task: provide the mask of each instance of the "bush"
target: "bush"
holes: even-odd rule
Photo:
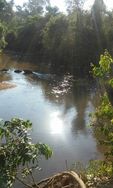
[[[0,183],[1,187],[5,187],[6,186],[7,188],[12,187],[16,179],[18,180],[25,185],[29,186],[24,182],[23,178],[24,178],[29,175],[31,175],[32,179],[32,183],[35,184],[35,181],[33,177],[33,171],[34,169],[38,169],[38,160],[40,156],[44,156],[46,159],[50,158],[52,154],[52,150],[45,144],[37,143],[38,144],[33,144],[30,136],[28,133],[30,129],[31,131],[32,124],[29,120],[25,121],[21,119],[17,119],[15,118],[10,121],[4,121],[6,122],[1,121],[0,132],[1,145],[0,148]]]

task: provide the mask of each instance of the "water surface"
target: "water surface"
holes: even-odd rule
[[[75,161],[80,161],[87,165],[88,160],[94,159],[98,159],[102,157],[101,153],[98,151],[97,142],[93,135],[92,129],[88,126],[89,122],[89,113],[95,110],[95,105],[95,101],[94,103],[96,97],[94,84],[89,82],[85,80],[76,81],[72,76],[68,74],[63,76],[52,75],[47,72],[47,74],[44,72],[39,72],[38,64],[32,64],[24,62],[19,62],[15,60],[8,56],[3,55],[0,60],[0,69],[7,68],[10,70],[5,73],[0,71],[0,81],[7,81],[16,84],[17,87],[10,89],[0,91],[0,117],[4,119],[4,120],[8,120],[14,117],[22,118],[31,120],[33,124],[33,128],[32,137],[34,142],[38,142],[38,141],[49,144],[53,150],[53,155],[51,159],[46,162],[43,158],[40,164],[43,170],[39,173],[38,178],[44,178],[55,173],[64,170],[66,170],[67,164],[69,169]],[[25,75],[22,73],[15,73],[14,70],[18,68],[21,69],[29,69],[34,71],[33,74]]]

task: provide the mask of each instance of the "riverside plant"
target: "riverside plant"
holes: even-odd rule
[[[101,95],[100,102],[100,103],[96,109],[96,110],[92,116],[92,121],[91,123],[94,127],[95,133],[100,145],[103,145],[105,149],[104,152],[105,157],[104,166],[106,166],[107,171],[109,175],[113,176],[113,98],[112,94],[113,88],[113,60],[111,56],[108,52],[109,51],[105,50],[104,54],[100,56],[100,60],[98,66],[94,66],[92,67],[92,71],[94,76],[98,81],[101,87],[101,91],[99,91]]]
[[[16,180],[17,180],[23,184],[24,184],[24,186],[32,188],[33,186],[38,187],[33,175],[34,170],[40,169],[38,163],[41,156],[43,156],[47,159],[51,157],[52,153],[52,150],[45,144],[38,143],[34,144],[33,145],[31,137],[29,133],[30,133],[32,126],[32,124],[29,120],[25,121],[21,119],[14,118],[10,120],[12,121],[4,121],[6,122],[1,121],[0,128],[0,184],[2,188],[9,188],[13,187],[14,184]],[[25,180],[28,175],[31,179],[31,185],[27,184]]]

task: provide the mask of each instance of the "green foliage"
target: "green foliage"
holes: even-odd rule
[[[54,54],[54,50],[60,48],[61,43],[63,42],[63,38],[65,35],[65,33],[67,29],[67,20],[64,15],[60,14],[57,16],[51,16],[50,20],[49,21],[45,27],[43,33],[43,40],[44,46],[48,49],[52,50],[53,48],[53,52]],[[62,26],[63,24],[63,28]]]
[[[111,56],[108,52],[107,50],[106,50],[103,55],[100,56],[99,66],[98,67],[94,66],[93,69],[93,74],[95,77],[99,77],[103,79],[105,79],[107,75],[108,76],[109,75],[112,69],[111,68],[112,63],[113,65],[113,60]]]
[[[50,4],[49,0],[28,0],[28,3],[25,3],[24,6],[25,10],[29,13],[27,14],[34,16],[35,15],[39,15],[43,13],[45,7]]]
[[[91,13],[84,11],[83,8],[84,0],[76,1],[68,1],[68,8],[71,2],[70,10],[70,14],[66,15],[60,12],[57,7],[51,7],[49,1],[45,0],[30,0],[22,6],[17,6],[15,11],[13,11],[13,3],[11,2],[4,4],[4,9],[2,9],[1,18],[7,23],[8,29],[8,33],[6,39],[8,43],[7,48],[9,50],[20,52],[23,54],[25,53],[36,54],[38,57],[45,58],[44,60],[48,60],[52,64],[50,65],[55,71],[59,66],[59,70],[61,68],[68,72],[73,72],[80,73],[80,70],[88,73],[90,66],[91,61],[95,60],[96,56],[96,51],[97,47],[96,43],[95,32],[92,25]],[[9,15],[10,20],[5,18],[7,17],[7,12],[10,16]],[[9,7],[6,14],[6,7]]]
[[[51,17],[51,15],[55,16],[59,14],[59,10],[58,7],[54,6],[56,7],[47,6],[46,9],[47,13],[46,16],[50,15]]]
[[[101,118],[101,116],[103,120],[107,119],[108,117],[109,119],[113,117],[113,108],[111,104],[110,103],[107,93],[105,93],[104,96],[101,97],[100,107],[99,105],[97,109],[96,108],[96,113],[95,113],[97,117],[97,118]]]
[[[0,0],[0,20],[3,22],[7,23],[7,26],[9,24],[12,19],[12,18],[14,14],[13,9],[13,4],[14,6],[13,0],[11,0],[8,2],[5,0]]]
[[[112,28],[113,11],[107,11],[105,6],[103,0],[95,0],[93,6],[91,7],[91,11],[85,11],[83,7],[84,7],[85,0],[66,0],[67,4],[68,14],[61,13],[57,7],[52,7],[49,0],[30,0],[22,6],[17,6],[15,11],[13,7],[14,5],[13,1],[0,0],[0,20],[6,24],[8,33],[7,32],[6,40],[8,44],[6,48],[23,54],[27,53],[30,54],[37,55],[39,60],[49,62],[49,67],[54,71],[58,71],[70,72],[83,77],[83,75],[89,75],[90,68],[90,64],[99,60],[99,54],[103,52],[103,49],[109,49],[111,52],[113,48],[112,39],[113,41],[113,26]],[[102,77],[106,70],[101,71],[101,70],[96,68],[94,73],[98,72],[98,76]]]
[[[0,182],[3,188],[4,186],[4,181],[7,188],[12,186],[16,179],[20,180],[27,176],[28,175],[32,175],[32,173],[34,169],[38,169],[38,160],[40,156],[45,156],[46,159],[50,158],[52,154],[51,150],[47,145],[39,143],[35,144],[33,144],[30,136],[27,132],[31,130],[32,124],[29,120],[25,121],[21,119],[17,119],[15,118],[10,121],[2,122],[1,121],[0,132],[1,145],[0,148]],[[34,183],[34,179],[33,182],[31,183]]]
[[[110,162],[106,163],[106,161],[96,160],[91,160],[88,165],[86,169],[87,179],[91,180],[92,178],[93,182],[95,177],[101,177],[99,178],[106,177],[111,177],[112,175],[112,169],[113,171],[112,167],[112,163]]]
[[[100,57],[99,65],[96,67],[95,65],[93,68],[93,73],[95,77],[101,79],[101,84],[103,84],[105,86],[106,90],[102,90],[103,94],[101,97],[100,103],[95,112],[93,116],[93,120],[94,120],[92,124],[95,126],[95,134],[100,144],[104,146],[105,147],[105,151],[104,153],[107,160],[106,160],[104,165],[104,162],[102,166],[101,165],[101,164],[99,165],[100,171],[100,173],[104,171],[108,172],[109,171],[113,176],[113,111],[112,100],[113,98],[110,97],[110,92],[113,92],[112,91],[113,81],[112,68],[113,60],[108,51],[104,51],[106,52]],[[101,171],[101,166],[102,168],[102,170]],[[108,166],[110,165],[111,167]],[[109,90],[110,87],[110,91]],[[104,169],[105,167],[105,171]]]
[[[6,40],[6,36],[8,32],[10,23],[12,19],[13,15],[14,11],[13,13],[13,5],[14,5],[12,0],[9,2],[8,2],[5,0],[0,0],[0,51],[5,48],[7,44]]]
[[[5,47],[7,43],[6,43],[5,39],[6,33],[6,28],[0,21],[0,51]]]
[[[86,166],[81,163],[82,162],[77,162],[74,164],[73,165],[71,169],[69,170],[73,170],[76,171],[85,183],[86,183],[87,187],[98,187],[97,185],[101,184],[102,182],[104,186],[105,185],[106,181],[106,179],[111,178],[112,178],[113,170],[112,162],[103,160],[90,160]],[[103,187],[103,186],[99,186],[102,187]]]
[[[66,0],[67,7],[67,11],[70,13],[73,11],[78,10],[82,10],[85,0]]]
[[[112,162],[113,152],[113,133],[112,135],[113,129],[113,107],[109,101],[109,99],[106,93],[101,99],[101,100],[100,104],[96,110],[95,114],[94,115],[96,119],[96,121],[92,124],[95,125],[95,134],[98,139],[98,140],[100,144],[105,146],[106,147],[105,152],[106,153],[104,153],[107,158],[108,163],[109,162]]]

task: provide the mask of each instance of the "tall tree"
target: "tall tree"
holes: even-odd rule
[[[43,13],[44,10],[46,6],[50,5],[50,4],[49,0],[29,0],[27,1],[29,2],[24,4],[25,10],[27,10],[28,11],[30,15],[37,15],[38,13],[38,15]]]
[[[55,16],[59,14],[59,10],[57,6],[51,7],[52,6],[47,6],[46,8],[47,14],[46,12],[46,16],[50,15],[51,16]]]
[[[66,0],[67,8],[67,10],[70,14],[70,12],[73,12],[73,10],[81,10],[82,9],[85,2],[85,0]]]
[[[92,8],[91,13],[92,11],[92,18],[95,32],[96,32],[98,42],[99,52],[100,54],[102,50],[105,46],[105,43],[104,45],[105,41],[103,27],[103,19],[105,15],[106,9],[106,7],[103,0],[95,0],[93,5]]]
[[[14,3],[13,0],[12,0],[8,2],[5,0],[0,0],[0,20],[5,22],[8,23],[10,22],[13,16],[14,12],[13,11],[13,7]]]
[[[6,28],[0,21],[0,53],[1,51],[6,45],[5,37],[6,33]]]

